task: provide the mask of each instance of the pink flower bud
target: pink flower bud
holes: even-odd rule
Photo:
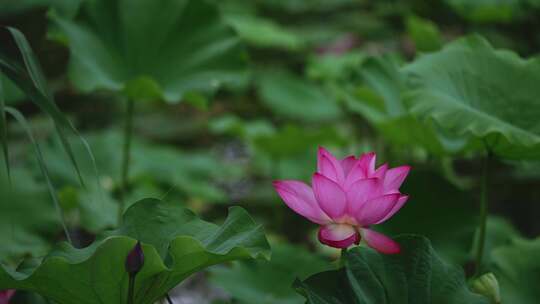
[[[0,291],[0,304],[9,304],[10,299],[11,299],[15,292],[16,291],[12,289],[10,290],[6,290]]]
[[[137,242],[137,243],[132,250],[131,250],[126,258],[125,263],[125,268],[129,275],[132,276],[136,275],[142,268],[144,264],[144,255],[142,247],[140,241]]]

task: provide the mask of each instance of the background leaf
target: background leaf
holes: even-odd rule
[[[279,71],[266,71],[258,74],[257,87],[262,100],[266,106],[270,108],[275,114],[289,118],[297,118],[306,121],[328,121],[335,120],[342,114],[336,102],[318,86],[315,84],[307,82],[290,73]]]
[[[53,19],[68,40],[71,54],[69,69],[70,78],[77,87],[86,92],[98,89],[118,91],[126,89],[127,84],[142,77],[152,80],[160,89],[161,97],[170,102],[178,102],[190,91],[214,92],[221,84],[238,85],[245,79],[245,56],[238,39],[220,18],[217,9],[205,1],[182,0],[153,1],[135,0],[94,0],[84,2],[80,12],[74,20],[57,15],[53,15]]]
[[[0,170],[0,191],[2,195],[0,202],[0,243],[3,244],[0,248],[0,259],[4,262],[17,260],[17,258],[24,255],[28,256],[31,255],[36,256],[45,255],[50,246],[49,239],[54,238],[60,228],[60,224],[58,218],[46,187],[32,182],[32,176],[29,172],[15,168],[12,173],[12,180],[10,185],[4,170]]]
[[[222,266],[211,269],[211,278],[212,282],[224,289],[236,300],[240,303],[283,304],[301,304],[305,302],[291,287],[295,278],[299,277],[303,279],[315,273],[332,268],[331,264],[320,256],[314,254],[301,247],[283,244],[278,244],[272,247],[272,259],[269,261],[260,260],[235,262],[231,267]]]
[[[416,234],[425,236],[429,239],[433,247],[444,260],[463,266],[471,258],[470,254],[474,233],[479,220],[476,212],[478,208],[473,196],[468,192],[460,189],[435,173],[417,168],[405,182],[401,192],[411,194],[409,201],[395,216],[380,226],[381,230],[391,235],[404,234]],[[429,192],[424,188],[429,184]],[[459,224],[456,224],[456,219],[459,219]]]
[[[523,60],[514,53],[506,51],[496,51],[483,38],[472,36],[452,43],[439,52],[423,56],[404,68],[414,89],[408,93],[407,100],[412,112],[421,117],[434,120],[446,129],[470,139],[474,145],[484,145],[498,156],[506,158],[540,158],[540,125],[537,118],[540,113],[540,107],[536,83],[540,80],[540,63],[537,59]]]
[[[460,151],[465,149],[465,141],[450,134],[444,132],[435,124],[430,121],[419,122],[410,112],[404,103],[402,95],[406,88],[406,79],[400,71],[399,64],[396,59],[390,56],[371,58],[365,61],[358,69],[365,86],[351,89],[342,89],[338,92],[341,96],[350,110],[361,114],[380,131],[383,136],[393,143],[404,146],[414,142],[433,154],[443,155]]]
[[[124,220],[125,224],[108,236],[84,249],[77,249],[65,244],[44,258],[42,262],[33,268],[19,271],[4,268],[0,268],[0,289],[14,288],[34,291],[61,304],[76,303],[113,303],[126,301],[128,277],[124,267],[125,258],[138,239],[144,242],[143,249],[145,256],[144,266],[137,276],[135,291],[135,303],[152,303],[164,296],[165,293],[191,274],[211,265],[235,259],[263,257],[269,258],[269,247],[261,227],[255,223],[242,208],[231,208],[227,219],[223,225],[219,226],[200,220],[191,212],[183,208],[177,203],[165,202],[154,199],[147,199],[138,202],[126,211]],[[65,292],[69,290],[77,292]]]
[[[434,303],[447,304],[461,303],[465,304],[482,303],[488,304],[486,299],[468,290],[462,271],[440,259],[431,247],[427,239],[415,236],[402,236],[395,239],[401,244],[402,252],[396,255],[383,255],[369,248],[355,247],[346,254],[345,267],[338,270],[320,273],[309,278],[302,282],[297,282],[296,288],[305,296],[308,304],[373,303],[381,304],[388,303]]]
[[[536,302],[540,294],[537,287],[540,280],[540,264],[536,258],[540,253],[540,239],[531,240],[527,240],[519,238],[514,238],[511,243],[498,247],[491,252],[492,267],[501,287],[501,291],[502,303],[516,303],[531,304]]]

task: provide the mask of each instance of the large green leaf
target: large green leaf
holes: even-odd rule
[[[317,85],[307,81],[289,72],[269,70],[259,73],[257,83],[258,91],[262,101],[276,114],[287,118],[298,119],[314,122],[337,120],[341,114],[340,108],[334,99]]]
[[[283,244],[272,246],[272,257],[271,261],[243,261],[234,263],[231,267],[217,267],[211,270],[211,280],[219,286],[225,289],[233,298],[241,303],[250,304],[250,303],[271,304],[302,304],[306,302],[290,287],[297,276],[303,279],[315,273],[322,271],[331,269],[333,267],[331,263],[320,256],[314,254],[301,247]]]
[[[440,155],[457,152],[464,149],[464,141],[443,131],[435,124],[430,121],[420,121],[411,115],[405,105],[401,95],[406,87],[405,79],[399,70],[399,65],[396,59],[390,56],[369,58],[361,65],[360,72],[364,85],[358,88],[350,89],[345,86],[337,88],[337,92],[343,99],[350,110],[361,114],[380,131],[383,136],[396,145],[405,146],[418,145],[435,154]]]
[[[462,270],[443,261],[435,252],[426,238],[415,236],[402,236],[395,239],[401,244],[402,252],[395,255],[385,255],[368,248],[356,247],[346,253],[344,260],[345,267],[338,270],[320,273],[302,282],[297,282],[296,287],[307,299],[308,304],[345,304],[356,303],[371,304],[400,303],[425,304],[429,303],[438,304],[488,304],[487,300],[481,296],[472,293],[467,287]]]
[[[540,104],[538,100],[540,93],[540,63],[537,59],[523,60],[514,53],[502,50],[494,50],[488,42],[477,36],[471,36],[451,43],[439,52],[423,56],[403,69],[409,76],[410,83],[413,88],[407,95],[407,101],[412,112],[421,117],[435,121],[446,130],[470,138],[470,144],[476,146],[485,146],[500,157],[511,158],[540,158]]]
[[[52,16],[61,31],[67,36],[71,53],[69,76],[76,86],[83,91],[102,89],[118,91],[122,90],[133,98],[149,98],[160,97],[172,103],[181,100],[185,94],[195,91],[211,92],[224,83],[233,85],[245,80],[245,55],[238,39],[221,19],[217,9],[205,1],[183,0],[162,0],[158,1],[136,0],[90,0],[84,2],[78,15],[73,20],[56,15]]]
[[[12,269],[0,268],[0,289],[12,288],[34,291],[60,304],[83,303],[125,303],[128,284],[128,276],[124,269],[125,258],[138,239],[142,242],[145,259],[144,266],[136,278],[135,293],[135,303],[153,303],[191,274],[211,265],[235,259],[269,257],[269,246],[264,236],[262,227],[254,222],[246,211],[238,207],[231,208],[227,218],[222,226],[203,221],[176,202],[166,202],[154,199],[145,199],[136,203],[126,211],[122,226],[85,249],[75,249],[65,243],[42,260],[38,266],[17,271]]]
[[[540,238],[533,240],[527,240],[515,238],[511,243],[494,249],[491,253],[491,266],[500,284],[501,290],[502,303],[509,303],[532,304],[537,303],[540,296],[540,291],[538,287],[540,284],[540,263],[538,259],[540,255]]]

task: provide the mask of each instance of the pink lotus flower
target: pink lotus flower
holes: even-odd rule
[[[329,246],[337,248],[345,248],[358,243],[363,238],[368,245],[380,252],[390,254],[399,253],[400,249],[399,245],[389,238],[368,228],[373,225],[383,223],[395,214],[407,202],[408,196],[400,193],[399,188],[408,174],[410,166],[402,166],[390,169],[385,164],[376,169],[376,153],[366,153],[357,158],[353,156],[349,156],[341,160],[337,159],[325,149],[320,147],[318,153],[317,172],[313,174],[312,183],[313,189],[301,181],[291,180],[274,181],[273,185],[282,199],[292,210],[317,224],[321,225],[318,235],[320,242]]]
[[[14,294],[15,292],[15,290],[2,290],[4,291],[0,291],[0,304],[9,304],[9,301]]]

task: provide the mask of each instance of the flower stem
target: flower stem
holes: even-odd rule
[[[129,282],[128,291],[127,304],[133,304],[134,302],[134,291],[135,279],[135,275],[129,275]]]
[[[345,260],[347,252],[347,248],[342,248],[340,258],[338,264],[338,268],[341,268],[345,267]]]
[[[134,101],[132,98],[127,98],[127,105],[124,128],[124,138],[122,154],[122,160],[120,194],[120,202],[118,218],[118,223],[120,224],[122,220],[122,216],[125,208],[125,204],[127,190],[129,181],[128,180],[129,174],[130,156],[131,142],[133,130]]]
[[[479,233],[477,241],[476,263],[475,272],[476,276],[480,275],[482,260],[484,253],[487,220],[488,206],[487,189],[489,169],[489,165],[491,157],[491,153],[488,149],[487,155],[483,158],[482,168],[480,202],[480,214]]]

